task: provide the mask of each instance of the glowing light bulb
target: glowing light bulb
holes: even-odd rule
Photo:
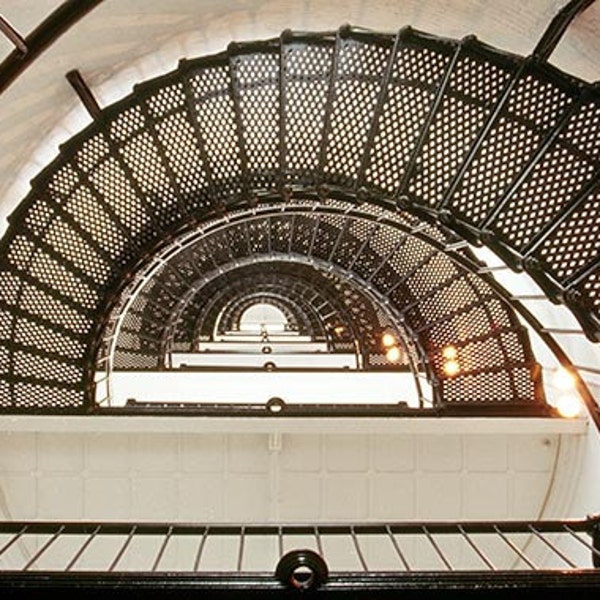
[[[575,389],[575,377],[570,371],[563,367],[557,369],[553,376],[552,380],[555,387],[563,391],[570,391]]]
[[[382,343],[384,347],[389,348],[396,345],[396,340],[394,336],[390,333],[384,333],[381,339]]]
[[[457,348],[451,345],[450,345],[445,347],[444,347],[442,351],[442,356],[447,360],[452,361],[456,359],[458,354]]]
[[[578,416],[581,410],[581,405],[577,397],[570,395],[565,395],[560,397],[556,405],[556,407],[560,415],[566,418],[573,418]]]
[[[460,372],[460,367],[459,363],[455,360],[447,360],[443,366],[443,371],[448,377],[452,377],[456,375]]]
[[[345,331],[345,327],[341,325],[337,325],[333,330],[333,331],[337,336],[341,336]]]
[[[390,362],[397,362],[400,360],[401,354],[400,349],[396,346],[392,346],[387,350],[386,355],[386,359]]]

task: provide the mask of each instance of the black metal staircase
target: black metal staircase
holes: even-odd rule
[[[596,241],[599,207],[599,88],[574,79],[536,58],[524,59],[497,51],[471,38],[459,42],[438,38],[406,28],[394,36],[344,27],[335,33],[311,34],[284,32],[279,40],[231,45],[228,52],[182,63],[176,72],[138,86],[132,95],[98,114],[96,121],[62,148],[61,156],[34,180],[32,192],[12,216],[10,231],[2,242],[1,301],[0,408],[10,411],[49,407],[70,410],[89,407],[102,332],[119,293],[148,257],[206,219],[226,218],[235,209],[251,210],[259,203],[285,203],[301,197],[320,206],[341,199],[367,210],[369,206],[413,216],[474,243],[489,245],[515,269],[525,269],[554,301],[568,305],[590,340],[600,336],[599,253]],[[375,257],[365,279],[399,276],[381,268],[382,258]],[[342,230],[330,252],[342,252]]]

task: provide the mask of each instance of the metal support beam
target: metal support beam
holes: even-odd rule
[[[87,84],[79,71],[75,69],[66,73],[66,78],[80,99],[87,111],[94,120],[98,120],[101,115],[101,109],[91,90]]]
[[[0,14],[0,32],[4,34],[22,55],[28,54],[28,48],[24,38],[20,35],[16,29]]]

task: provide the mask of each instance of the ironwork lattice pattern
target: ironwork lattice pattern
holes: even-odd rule
[[[305,281],[318,282],[319,298],[329,290],[327,303],[311,302],[322,308],[318,318],[330,332],[343,318],[351,342],[356,342],[368,368],[389,366],[379,338],[388,324],[396,327],[404,343],[413,372],[422,371],[435,386],[435,401],[451,403],[513,403],[541,401],[542,394],[526,332],[507,306],[483,280],[451,261],[444,252],[410,234],[419,221],[400,216],[384,223],[381,210],[374,209],[360,217],[350,203],[330,202],[320,207],[290,201],[284,206],[263,206],[249,215],[233,211],[225,222],[213,224],[214,230],[179,251],[169,248],[155,259],[157,268],[151,275],[144,273],[145,281],[129,307],[132,290],[126,289],[110,323],[122,323],[118,333],[109,328],[101,359],[112,356],[112,343],[116,346],[113,369],[159,368],[165,364],[174,340],[186,340],[182,349],[190,352],[194,345],[196,325],[204,310],[213,313],[206,331],[214,331],[216,316],[225,310],[227,298],[243,298],[260,287],[261,277],[276,275],[280,289],[286,284],[278,265],[290,260],[285,271]],[[457,376],[447,376],[443,369],[443,348],[453,344],[463,371]],[[435,239],[447,241],[433,226],[424,226]],[[129,287],[136,288],[139,282],[135,279]]]
[[[162,245],[207,218],[225,214],[234,207],[253,206],[275,190],[285,199],[298,190],[312,190],[321,197],[352,197],[361,203],[403,210],[441,224],[473,242],[485,242],[515,268],[525,268],[554,300],[567,304],[591,340],[600,337],[600,257],[597,243],[600,189],[598,136],[600,119],[599,89],[567,76],[543,62],[504,54],[468,37],[459,43],[406,29],[393,36],[343,28],[335,34],[283,34],[279,40],[232,45],[226,53],[181,63],[177,71],[139,86],[130,96],[104,111],[93,124],[63,147],[59,158],[32,182],[32,192],[12,216],[10,229],[2,244],[0,283],[0,410],[91,410],[97,354],[108,315],[131,274]]]

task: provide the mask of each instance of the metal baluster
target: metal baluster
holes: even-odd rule
[[[182,196],[181,190],[165,149],[165,145],[159,134],[157,127],[159,123],[157,118],[151,114],[149,103],[150,97],[140,98],[138,105],[145,120],[149,125],[146,130],[153,142],[153,150],[155,150],[159,158],[160,163],[173,192],[176,204],[182,217],[187,216],[190,212]],[[134,93],[139,93],[137,86],[134,89]]]
[[[593,260],[571,276],[565,279],[562,283],[565,288],[571,288],[575,287],[600,267],[600,255],[593,259]]]
[[[0,14],[0,30],[22,55],[28,54],[28,49],[26,41],[10,23]]]
[[[241,572],[243,563],[244,550],[245,542],[245,526],[242,526],[240,532],[240,536],[238,553],[237,566],[237,572]]]
[[[548,297],[544,295],[534,294],[529,295],[514,295],[510,296],[510,301],[544,301],[548,300]]]
[[[331,128],[331,121],[334,103],[338,68],[342,46],[342,27],[336,33],[329,83],[326,102],[324,110],[324,119],[321,144],[317,169],[319,180],[324,180],[324,172],[326,161],[327,150],[329,143]]]
[[[388,264],[391,259],[396,253],[405,243],[408,236],[404,235],[393,247],[388,253],[381,261],[379,265],[371,272],[366,280],[367,282],[371,282],[376,276],[382,268]]]
[[[354,255],[350,263],[346,268],[346,269],[351,272],[358,259],[379,230],[381,226],[380,224],[376,223],[369,232],[362,243],[358,250]]]
[[[321,535],[320,534],[319,527],[315,525],[314,530],[314,534],[316,541],[318,552],[323,558],[324,556],[324,551],[322,543]]]
[[[457,525],[458,529],[463,537],[480,558],[489,568],[491,570],[495,571],[496,569],[492,562],[488,559],[486,555],[483,553],[464,529],[462,525]]]
[[[333,262],[333,259],[341,241],[341,240],[346,233],[349,228],[350,224],[353,221],[349,218],[345,218],[342,227],[339,228],[339,232],[330,252],[328,258],[328,262]]]
[[[297,215],[293,212],[289,230],[288,249],[288,253],[291,253],[293,248],[293,244],[295,232],[296,221]]]
[[[361,550],[357,536],[353,525],[350,529],[353,543],[356,552],[362,567],[363,571],[369,572],[368,566],[366,562],[363,554]]]
[[[566,524],[562,527],[568,532],[578,541],[582,544],[592,552],[593,558],[596,557],[600,561],[600,550],[599,550],[582,538]]]
[[[151,570],[154,572],[158,569],[159,564],[162,558],[172,535],[173,530],[173,526],[171,525],[168,530],[164,540],[160,548],[153,565]]]
[[[209,534],[210,527],[206,527],[206,528],[200,541],[194,562],[193,569],[194,572],[198,571],[202,555],[206,542],[207,538]]]
[[[585,335],[585,331],[578,329],[570,329],[552,328],[548,328],[544,327],[541,331],[545,333],[549,333],[563,335]]]
[[[439,209],[445,208],[451,201],[454,195],[463,181],[465,175],[471,167],[481,148],[492,130],[497,123],[515,87],[522,77],[529,64],[529,61],[523,61],[521,65],[511,74],[504,88],[499,97],[496,101],[493,110],[487,115],[483,127],[479,130],[475,140],[471,144],[466,156],[463,160],[458,172],[455,174],[442,199],[438,202],[437,207]]]
[[[24,526],[21,530],[14,535],[0,550],[0,557],[7,551],[27,532],[28,526]]]
[[[409,29],[406,28],[397,32],[389,54],[388,61],[383,73],[382,81],[381,81],[376,104],[373,111],[366,142],[356,180],[359,188],[365,184],[366,174],[370,163],[371,151],[373,150],[379,122],[382,115],[383,108],[390,92],[390,82],[396,63],[398,52],[401,44],[403,33]]]
[[[283,555],[284,550],[283,537],[282,528],[280,525],[278,528],[278,544],[279,557],[280,559]]]
[[[500,197],[496,201],[494,205],[478,226],[481,231],[485,231],[492,226],[498,217],[510,203],[514,197],[534,171],[538,164],[542,162],[556,141],[561,135],[582,104],[581,95],[579,98],[575,98],[573,102],[565,108],[563,113],[556,124],[545,135],[543,140],[523,167],[520,172]]]
[[[319,230],[321,219],[321,214],[318,214],[317,217],[312,235],[309,248],[307,254],[308,257],[311,257],[316,240],[318,230]]]
[[[541,541],[547,546],[569,566],[572,568],[577,569],[579,566],[574,563],[565,555],[553,544],[549,541],[542,535],[540,533],[533,525],[529,524],[528,527],[531,532]]]
[[[23,568],[22,571],[27,571],[46,551],[56,540],[61,534],[64,531],[65,527],[63,524],[44,545],[40,548]]]
[[[480,267],[475,269],[476,274],[480,275],[481,274],[489,273],[494,272],[506,271],[513,270],[507,265],[486,266],[488,265]],[[542,297],[546,300],[546,295]]]
[[[455,571],[451,564],[446,558],[433,537],[426,526],[422,526],[422,530],[426,535],[429,541],[447,569],[450,571]]]
[[[512,541],[508,539],[504,533],[499,529],[497,525],[494,525],[494,529],[507,545],[533,570],[537,570],[536,566]]]
[[[113,572],[116,567],[125,553],[130,544],[135,533],[137,529],[137,525],[133,525],[124,543],[111,564],[108,569],[108,572]]]
[[[398,278],[394,284],[390,289],[385,292],[385,295],[389,297],[395,290],[406,282],[411,277],[418,271],[424,267],[432,258],[441,251],[436,249],[432,251],[427,253],[425,257],[417,262],[407,273],[403,273],[402,276],[398,276]]]
[[[412,151],[401,182],[394,195],[395,199],[405,195],[409,182],[413,177],[418,159],[429,135],[431,126],[443,101],[452,73],[464,46],[466,40],[456,45],[453,55],[448,62],[443,78],[438,88],[435,93],[435,98],[421,127],[418,139],[415,146]]]
[[[182,82],[187,112],[189,116],[189,122],[192,126],[194,130],[194,138],[199,151],[207,183],[208,195],[213,200],[217,194],[216,194],[212,170],[207,152],[204,134],[199,124],[196,114],[196,99],[191,82],[189,64],[186,59],[182,59],[179,64],[179,68],[182,73]]]
[[[550,236],[578,210],[585,205],[592,196],[598,192],[598,187],[600,183],[600,170],[595,176],[584,185],[558,214],[544,225],[537,234],[533,236],[529,243],[521,250],[521,254],[525,257],[529,256],[535,253],[546,240]]]
[[[395,550],[395,551],[404,567],[407,572],[411,572],[411,568],[403,553],[400,548],[400,546],[395,537],[389,525],[386,525],[386,530],[388,535]]]
[[[596,375],[600,375],[600,369],[579,365],[572,365],[572,367],[578,371],[581,371],[589,373]]]
[[[242,55],[236,55],[238,45],[233,41],[228,48],[228,71],[229,91],[231,99],[233,103],[235,125],[236,129],[235,138],[237,142],[238,155],[240,160],[241,182],[243,193],[248,193],[249,187],[250,175],[248,169],[248,157],[246,147],[246,140],[240,105],[241,96],[239,83],[237,74],[238,70],[237,63],[243,60]]]
[[[88,537],[80,548],[76,553],[68,564],[65,569],[66,572],[70,571],[75,565],[89,546],[101,529],[101,525],[98,525],[94,530]]]

